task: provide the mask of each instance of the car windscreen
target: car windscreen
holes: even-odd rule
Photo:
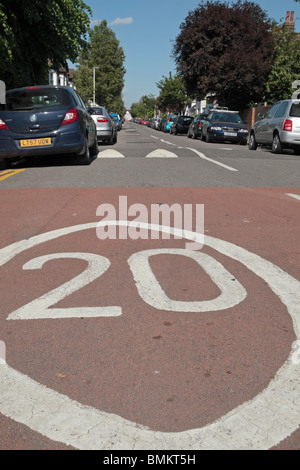
[[[54,89],[28,88],[28,89],[12,91],[13,92],[7,92],[6,97],[6,103],[1,105],[1,110],[10,111],[36,110],[57,107],[67,106],[71,105],[71,99],[69,94],[66,90],[60,89]]]
[[[240,117],[236,114],[232,113],[217,113],[213,115],[211,120],[215,122],[227,122],[238,123],[242,123],[242,121]]]
[[[104,108],[92,108],[93,110],[93,115],[104,115],[105,113],[103,109]]]
[[[179,117],[179,121],[182,123],[186,123],[184,124],[190,123],[194,120],[193,119],[192,117],[185,116],[180,118]]]
[[[300,117],[300,102],[296,103],[293,103],[290,110],[290,116],[293,117]]]

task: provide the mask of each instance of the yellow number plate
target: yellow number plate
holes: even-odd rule
[[[51,138],[42,138],[38,139],[34,139],[24,140],[20,140],[20,146],[23,147],[27,147],[44,146],[51,145]]]

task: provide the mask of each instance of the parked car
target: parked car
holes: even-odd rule
[[[149,120],[146,118],[142,118],[141,120],[141,124],[144,125],[146,125],[147,127]]]
[[[98,141],[102,141],[111,145],[115,144],[117,141],[117,125],[115,121],[111,118],[108,112],[105,107],[101,106],[94,106],[88,108],[92,118],[96,124],[97,138]]]
[[[115,122],[117,129],[117,131],[120,131],[122,128],[122,123],[120,118],[118,114],[114,113],[109,113],[109,115],[114,122]]]
[[[160,131],[164,131],[165,124],[167,120],[165,118],[161,118],[159,122],[158,129]]]
[[[164,132],[170,132],[170,129],[171,125],[173,122],[175,118],[175,117],[170,116],[166,121],[163,129]]]
[[[227,141],[235,143],[239,143],[243,145],[247,145],[248,130],[246,126],[236,111],[228,111],[226,110],[222,111],[212,111],[206,118],[203,123],[201,139],[207,142],[220,141],[225,142]]]
[[[180,134],[187,134],[189,127],[189,126],[193,120],[193,118],[189,116],[185,116],[179,115],[180,116],[176,116],[170,127],[170,134],[175,134],[173,135]]]
[[[6,91],[6,104],[0,104],[0,162],[2,167],[8,166],[11,161],[24,157],[38,157],[57,154],[75,154],[77,160],[83,164],[90,164],[92,155],[98,153],[96,126],[82,99],[72,87],[49,86],[31,86]]]
[[[295,154],[300,155],[300,99],[288,99],[276,102],[265,115],[259,115],[260,120],[254,123],[250,131],[248,148],[255,151],[259,143],[260,144],[271,146],[273,153],[281,153],[284,148],[293,149]]]
[[[202,130],[203,124],[205,117],[203,114],[198,114],[190,124],[188,129],[187,136],[189,138],[198,139],[196,138],[201,138],[202,134]]]

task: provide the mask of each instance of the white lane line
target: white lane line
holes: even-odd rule
[[[230,171],[240,171],[234,168],[224,164],[220,162],[218,162],[207,157],[202,153],[195,149],[186,147],[184,147],[196,153],[199,157],[208,161],[210,161],[210,162],[225,168],[229,170]]]
[[[151,135],[151,137],[154,139],[158,139],[156,140],[160,139],[156,136]]]
[[[287,195],[296,199],[300,200],[300,195],[296,194],[288,193],[284,193]]]
[[[99,152],[97,158],[125,158],[124,155],[117,151],[112,149],[106,149],[106,150]]]
[[[165,149],[157,149],[146,155],[146,158],[178,158],[178,156],[176,154]]]
[[[299,404],[300,377],[298,360],[294,360],[295,352],[291,351],[289,357],[264,390],[251,400],[244,403],[214,422],[201,428],[196,428],[180,432],[164,432],[154,431],[116,415],[107,413],[79,403],[61,394],[42,385],[11,367],[2,360],[0,368],[0,412],[51,439],[81,449],[113,450],[124,449],[181,449],[218,450],[225,449],[258,450],[269,449],[298,429],[300,421]],[[300,340],[300,328],[299,306],[300,298],[300,283],[277,266],[255,254],[229,242],[206,236],[204,244],[241,263],[265,281],[276,296],[281,299],[292,319],[295,335]],[[0,250],[0,267],[18,254],[32,247],[68,234],[96,228],[99,223],[94,222],[51,231],[17,242]],[[172,233],[186,239],[194,240],[199,234],[172,228]],[[169,231],[170,227],[138,223],[134,225],[152,230]],[[106,224],[133,225],[135,221],[110,221]]]
[[[176,147],[177,145],[168,141],[164,140],[165,139],[161,139],[160,138],[161,142],[166,143],[168,144]]]

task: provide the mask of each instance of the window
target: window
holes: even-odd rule
[[[273,117],[277,109],[280,105],[280,102],[272,106],[270,110],[265,114],[264,119],[268,119]]]
[[[295,102],[297,103],[293,103],[290,110],[290,116],[293,117],[300,117],[300,102]]]
[[[284,101],[286,102],[282,102],[275,113],[274,117],[276,118],[281,117],[283,117],[286,111],[288,104],[288,102]]]
[[[29,88],[28,89],[20,90],[9,93],[7,93],[6,98],[6,104],[4,108],[5,110],[14,111],[30,110],[41,109],[64,106],[68,106],[71,102],[70,97],[67,91],[62,89],[52,88],[46,89],[37,87]]]

